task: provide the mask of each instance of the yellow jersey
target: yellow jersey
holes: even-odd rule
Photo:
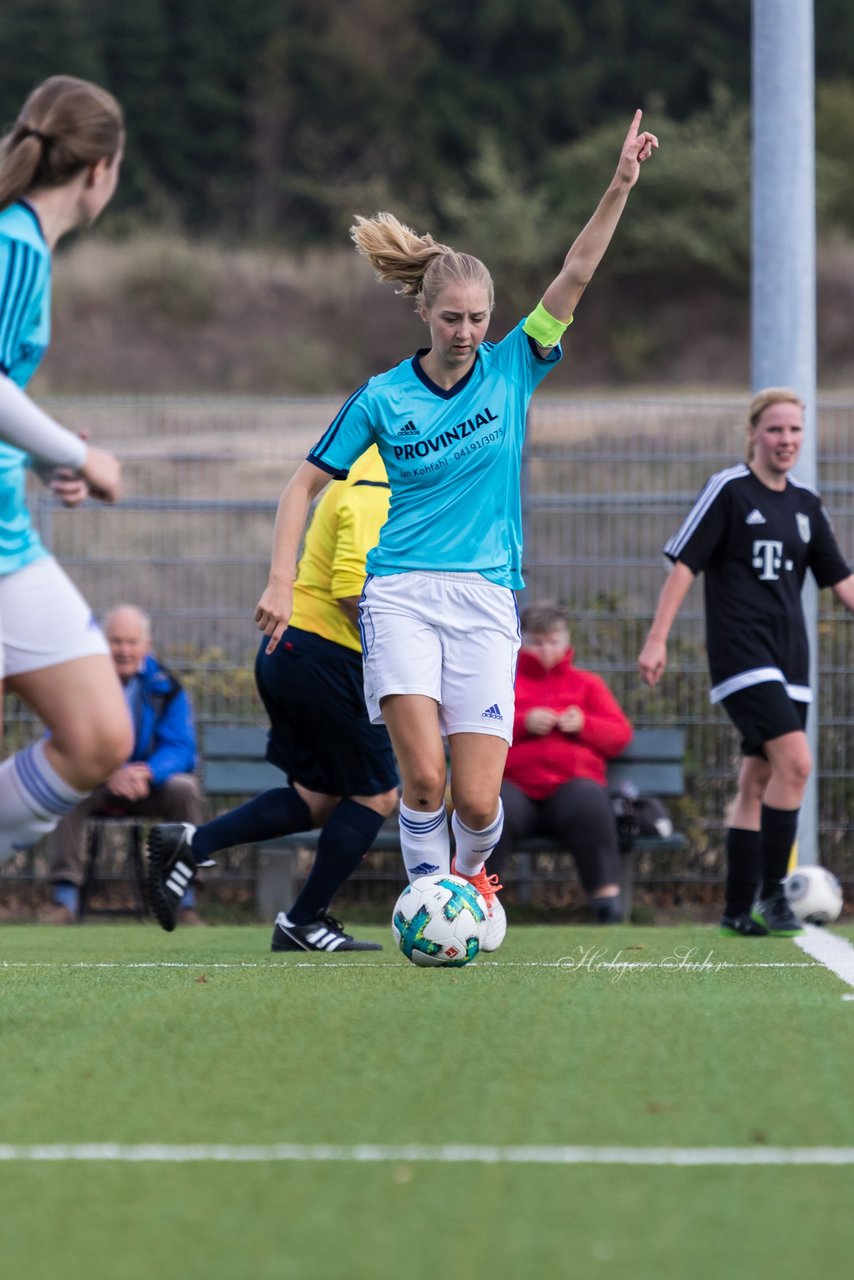
[[[291,625],[351,649],[361,651],[359,633],[335,601],[361,595],[366,575],[365,562],[367,554],[377,543],[380,531],[388,515],[390,488],[385,467],[376,447],[372,445],[351,468],[346,480],[333,481],[318,503],[308,528],[295,582]]]

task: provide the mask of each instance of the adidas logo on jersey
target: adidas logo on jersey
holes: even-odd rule
[[[765,517],[761,513],[759,510],[754,508],[748,515],[746,518],[745,523],[749,525],[757,525],[766,523]]]
[[[483,712],[481,718],[486,718],[498,721],[503,721],[503,717],[500,711],[498,704],[494,704]]]
[[[415,866],[408,869],[409,873],[414,876],[418,877],[430,875],[438,873],[440,869],[438,864],[434,864],[424,861]]]
[[[413,436],[418,434],[418,431],[413,421],[409,420],[396,434],[400,437]]]

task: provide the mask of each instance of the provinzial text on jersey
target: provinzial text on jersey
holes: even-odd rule
[[[452,443],[466,438],[489,423],[497,421],[497,416],[487,407],[484,412],[442,432],[431,439],[393,447],[396,460],[410,460],[427,457],[432,452],[438,452],[449,447]]]

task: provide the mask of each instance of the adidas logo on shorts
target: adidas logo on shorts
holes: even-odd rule
[[[418,430],[412,420],[409,420],[402,428],[398,430],[397,435],[400,437],[418,435]]]
[[[503,721],[503,717],[498,704],[494,704],[483,711],[481,718],[486,718],[498,721]]]

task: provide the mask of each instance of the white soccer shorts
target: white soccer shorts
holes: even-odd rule
[[[478,573],[464,572],[416,571],[386,576],[368,576],[360,604],[366,702],[372,723],[382,723],[381,700],[391,694],[423,694],[438,702],[441,729],[445,736],[460,732],[484,733],[512,742],[516,661],[520,644],[519,616],[513,591],[491,583]]]
[[[55,559],[47,555],[10,574],[0,576],[0,679],[47,668],[79,658],[95,655],[109,655],[109,647],[90,607]]]

